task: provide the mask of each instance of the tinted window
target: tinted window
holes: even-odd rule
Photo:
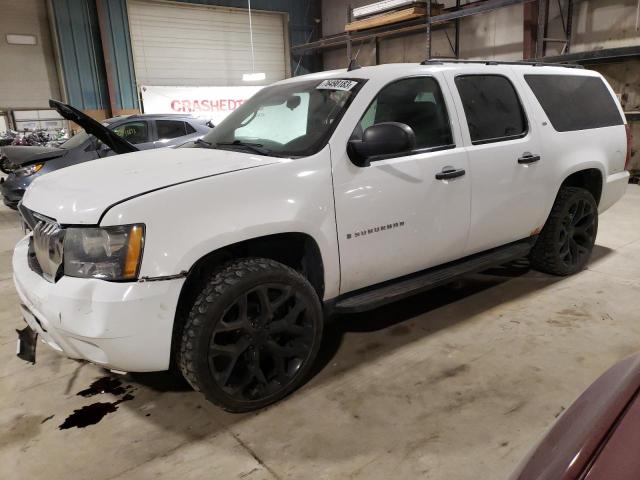
[[[89,140],[90,136],[83,130],[81,130],[66,141],[59,146],[59,147],[67,150],[72,149],[78,147],[82,145]]]
[[[186,122],[185,121],[186,133],[188,135],[189,135],[196,132],[195,128],[190,124]]]
[[[560,75],[525,75],[525,79],[537,98],[555,130],[562,132],[604,127],[623,124],[623,120],[610,92],[600,78],[595,77]]]
[[[119,136],[133,144],[143,143],[148,141],[148,132],[147,123],[143,121],[131,122],[120,125],[114,128],[113,131]]]
[[[466,75],[456,77],[455,82],[461,98],[470,132],[471,140],[475,144],[506,140],[519,137],[526,133],[527,127],[524,111],[514,88],[510,81],[505,77],[497,75]]]
[[[167,120],[157,120],[156,123],[158,139],[160,140],[167,139],[171,139],[179,137],[186,135],[185,124],[183,121]]]
[[[398,122],[403,123],[411,127],[415,133],[417,149],[429,148],[452,145],[453,141],[447,113],[441,91],[438,84],[432,77],[415,77],[401,80],[393,83],[383,88],[364,114],[353,134],[353,138],[360,138],[365,129],[375,124],[386,122]]]

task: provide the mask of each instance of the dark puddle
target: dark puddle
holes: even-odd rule
[[[121,398],[113,402],[97,402],[76,410],[70,415],[65,420],[58,428],[61,430],[72,428],[82,428],[99,423],[107,414],[115,412],[121,403],[132,400],[136,397],[132,396],[133,387],[130,385],[123,386],[121,381],[112,377],[107,376],[94,381],[88,388],[77,393],[77,395],[86,398],[108,393],[117,396],[123,395]]]
[[[130,386],[123,387],[121,381],[112,377],[106,376],[97,380],[90,384],[90,387],[77,393],[78,396],[87,397],[91,397],[99,394],[108,393],[115,395],[121,395],[125,394]]]

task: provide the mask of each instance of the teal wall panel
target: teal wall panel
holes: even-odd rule
[[[103,0],[97,2],[98,14],[102,16],[106,28],[101,38],[106,44],[104,50],[108,58],[107,66],[110,71],[105,72],[112,77],[116,105],[119,110],[138,109],[138,102],[131,47],[127,10],[125,0]]]
[[[84,110],[101,110],[109,107],[107,88],[96,9],[94,0],[56,0],[52,2],[55,27],[57,31],[64,81],[69,103]]]

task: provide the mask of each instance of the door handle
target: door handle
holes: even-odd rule
[[[518,159],[518,163],[521,164],[530,164],[536,162],[540,160],[540,155],[529,153],[531,152],[524,152],[522,156]]]
[[[443,168],[441,172],[436,173],[435,178],[438,180],[445,180],[457,178],[465,175],[466,171],[463,169],[456,169],[447,166]]]

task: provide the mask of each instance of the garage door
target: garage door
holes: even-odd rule
[[[135,72],[138,85],[173,86],[223,86],[246,85],[241,75],[252,71],[248,10],[135,0],[128,0],[128,11]],[[285,78],[287,74],[288,45],[285,39],[285,16],[280,13],[267,13],[252,11],[255,55],[255,72],[266,72],[266,80],[260,83],[266,84]]]

